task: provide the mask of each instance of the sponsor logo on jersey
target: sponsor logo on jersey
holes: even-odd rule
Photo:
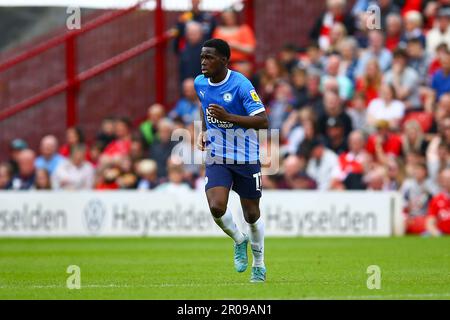
[[[209,110],[209,108],[206,109],[206,114],[207,122],[211,124],[215,125],[220,128],[225,129],[229,129],[233,127],[233,123],[232,123],[225,121],[221,121],[212,116]]]

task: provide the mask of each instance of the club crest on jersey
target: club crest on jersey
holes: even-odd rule
[[[261,101],[258,95],[255,90],[251,90],[250,93],[251,96],[253,100],[254,101],[258,103],[261,103]]]
[[[231,102],[233,97],[231,93],[227,92],[229,93],[225,93],[223,96],[224,101],[227,102]]]

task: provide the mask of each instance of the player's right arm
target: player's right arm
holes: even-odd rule
[[[200,113],[202,124],[202,128],[200,133],[198,137],[197,138],[197,146],[199,150],[204,151],[205,151],[206,141],[206,131],[207,131],[205,119],[203,109],[201,105],[200,108]]]
[[[206,147],[206,133],[207,129],[202,105],[200,104],[199,108],[202,125],[201,131],[198,137],[197,138],[196,145],[197,143],[197,148],[202,151],[205,151]],[[198,97],[201,102],[201,97],[198,93],[197,86],[197,82],[201,76],[199,76],[195,79],[194,83],[194,87],[196,91]]]

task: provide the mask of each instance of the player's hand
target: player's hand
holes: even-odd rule
[[[197,148],[202,151],[205,151],[206,147],[206,132],[201,131],[197,139]]]
[[[212,116],[218,120],[221,121],[226,121],[230,122],[230,115],[222,106],[215,104],[210,104],[208,108],[209,111],[211,115]]]

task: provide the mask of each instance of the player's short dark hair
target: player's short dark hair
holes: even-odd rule
[[[231,51],[230,47],[227,42],[221,39],[211,39],[204,42],[203,47],[211,48],[215,48],[217,52],[221,55],[225,57],[229,60],[231,55]]]

